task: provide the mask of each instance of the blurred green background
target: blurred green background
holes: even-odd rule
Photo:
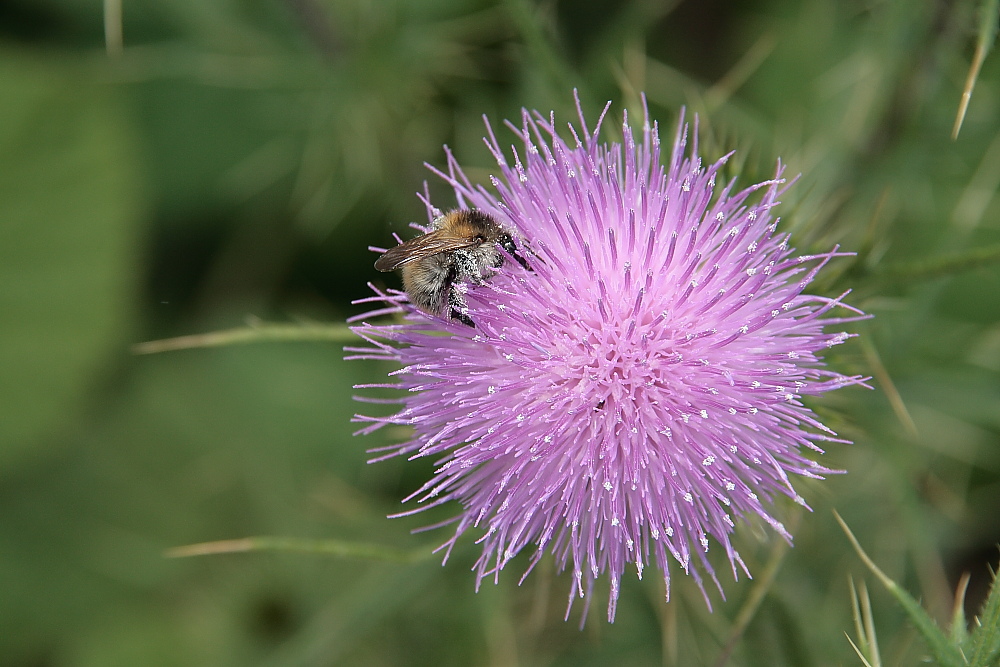
[[[971,572],[970,613],[982,602],[1000,534],[1000,270],[962,257],[1000,244],[1000,61],[987,58],[959,138],[949,137],[979,29],[975,3],[868,0],[653,1],[556,0],[123,0],[123,48],[116,47],[115,1],[84,0],[8,0],[0,4],[0,665],[23,667],[146,665],[713,665],[732,638],[740,610],[756,590],[766,595],[732,652],[733,665],[855,665],[848,577],[871,581],[831,514],[837,508],[881,567],[944,619],[960,574]],[[366,464],[365,450],[404,438],[405,431],[352,438],[352,384],[378,381],[389,369],[370,362],[344,362],[340,343],[268,343],[135,356],[134,342],[241,326],[250,315],[268,321],[337,323],[355,312],[369,280],[396,286],[394,277],[375,273],[368,244],[383,245],[425,214],[415,194],[448,143],[474,178],[485,181],[492,164],[481,142],[483,113],[495,124],[527,105],[570,121],[575,86],[591,119],[612,98],[615,118],[645,90],[653,116],[670,129],[682,104],[700,115],[703,152],[711,160],[736,147],[743,185],[769,176],[779,155],[802,180],[786,195],[781,213],[798,249],[818,252],[838,243],[860,256],[835,262],[814,289],[832,295],[853,287],[852,303],[877,316],[827,358],[842,372],[874,375],[875,392],[852,387],[813,403],[826,422],[856,444],[831,446],[824,462],[849,474],[797,486],[816,512],[777,511],[798,529],[774,577],[734,583],[720,562],[727,601],[712,593],[712,614],[691,582],[679,574],[669,606],[656,576],[625,581],[616,624],[604,622],[605,580],[583,631],[561,619],[570,582],[547,561],[518,588],[523,559],[477,594],[470,571],[477,547],[467,538],[444,569],[435,556],[404,562],[269,551],[168,560],[163,551],[177,545],[258,535],[354,541],[428,554],[448,533],[408,534],[456,510],[390,521],[384,517],[432,471],[428,462]],[[884,590],[872,584],[875,621],[886,664],[915,664],[924,649]],[[752,523],[739,528],[736,543],[756,576],[783,555],[778,538]],[[451,205],[446,187],[431,182],[439,207]]]

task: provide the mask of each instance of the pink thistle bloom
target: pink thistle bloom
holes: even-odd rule
[[[653,562],[669,585],[673,563],[702,585],[706,573],[723,592],[706,554],[712,541],[725,550],[735,578],[747,569],[730,539],[736,520],[756,514],[787,540],[792,538],[767,507],[780,494],[806,505],[789,480],[793,476],[819,478],[833,471],[812,460],[822,442],[842,442],[800,399],[867,380],[825,369],[819,353],[853,336],[823,329],[865,317],[840,300],[802,294],[816,273],[839,252],[796,256],[772,213],[784,188],[780,161],[774,178],[739,191],[716,181],[729,155],[705,167],[681,119],[666,166],[662,165],[657,125],[646,120],[637,138],[624,115],[622,144],[597,142],[607,106],[592,133],[579,112],[579,132],[570,125],[571,142],[558,136],[554,118],[523,111],[521,128],[508,123],[522,147],[507,158],[487,121],[487,145],[500,167],[493,192],[471,182],[448,151],[446,173],[431,169],[453,187],[459,207],[485,211],[510,230],[530,269],[510,258],[485,282],[459,285],[471,324],[413,308],[403,291],[381,291],[360,302],[380,302],[354,329],[371,346],[347,349],[356,357],[400,362],[395,384],[362,385],[405,390],[399,412],[387,417],[356,416],[366,434],[388,424],[412,426],[412,440],[379,451],[376,461],[395,456],[437,458],[436,475],[407,499],[421,503],[411,513],[456,500],[461,506],[444,558],[464,532],[475,528],[483,551],[476,564],[477,582],[498,574],[516,554],[533,545],[528,573],[548,550],[573,577],[569,598],[589,597],[602,574],[610,579],[609,621],[613,621],[622,577],[631,563],[640,578]],[[379,324],[366,321],[386,313],[403,313],[406,323]],[[425,194],[429,220],[440,216]],[[831,316],[837,306],[849,310],[844,317]]]

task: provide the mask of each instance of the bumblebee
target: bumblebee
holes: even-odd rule
[[[375,269],[385,272],[401,269],[404,288],[413,304],[429,313],[457,320],[471,327],[476,326],[466,313],[466,305],[461,293],[454,285],[465,282],[483,283],[503,265],[504,257],[501,247],[522,266],[528,268],[527,262],[519,255],[512,234],[487,213],[473,209],[460,209],[446,213],[435,220],[431,231],[388,250],[375,261]]]

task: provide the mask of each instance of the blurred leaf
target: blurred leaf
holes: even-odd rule
[[[0,402],[6,410],[0,441],[0,465],[7,463],[40,436],[53,433],[72,414],[110,352],[124,337],[122,330],[129,319],[134,280],[135,222],[140,208],[128,127],[107,89],[88,80],[85,71],[53,61],[33,59],[24,53],[8,51],[0,53],[0,192],[0,304],[4,325],[0,330]]]
[[[206,216],[211,220],[237,202],[281,182],[293,169],[301,141],[295,134],[303,113],[300,102],[286,92],[272,88],[206,85],[182,68],[187,65],[196,72],[206,70],[218,76],[266,77],[277,65],[267,58],[214,56],[176,47],[143,47],[127,51],[115,65],[119,76],[126,77],[131,68],[140,70],[137,82],[123,89],[131,99],[148,152],[151,193],[162,222],[204,229]],[[170,77],[156,78],[144,70],[158,67],[181,69]],[[271,216],[281,213],[281,204],[267,202]]]
[[[196,653],[183,643],[177,641],[179,623],[162,610],[121,609],[114,617],[103,618],[93,624],[87,636],[72,650],[72,663],[78,667],[131,667],[137,665],[148,667],[169,667],[186,664],[197,664]]]
[[[961,253],[954,253],[950,255],[926,258],[919,261],[905,264],[896,264],[878,268],[876,272],[879,278],[888,281],[910,283],[937,278],[992,265],[1000,264],[1000,243],[973,248]]]
[[[84,423],[70,437],[63,456],[8,472],[0,489],[0,574],[1,664],[98,664],[251,665],[260,654],[250,617],[260,598],[287,598],[293,619],[304,619],[357,584],[373,563],[274,552],[191,559],[166,559],[162,553],[172,545],[251,534],[289,533],[320,539],[334,534],[352,542],[376,543],[410,554],[422,544],[406,533],[427,519],[388,521],[384,516],[399,507],[394,466],[366,466],[365,447],[386,444],[381,437],[352,438],[352,385],[371,377],[374,364],[344,361],[340,345],[275,344],[134,358],[129,381],[109,400],[97,423]],[[34,662],[22,657],[64,649],[82,662]],[[176,649],[163,654],[159,634],[172,635]],[[442,571],[436,558],[423,566],[430,577]],[[359,590],[357,600],[374,606],[372,591]],[[472,594],[467,572],[459,572],[467,593]],[[400,571],[403,565],[379,563],[388,572]]]

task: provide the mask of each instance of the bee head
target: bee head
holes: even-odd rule
[[[497,238],[497,243],[512,256],[516,256],[517,249],[514,243],[512,236],[508,233],[504,232]]]

